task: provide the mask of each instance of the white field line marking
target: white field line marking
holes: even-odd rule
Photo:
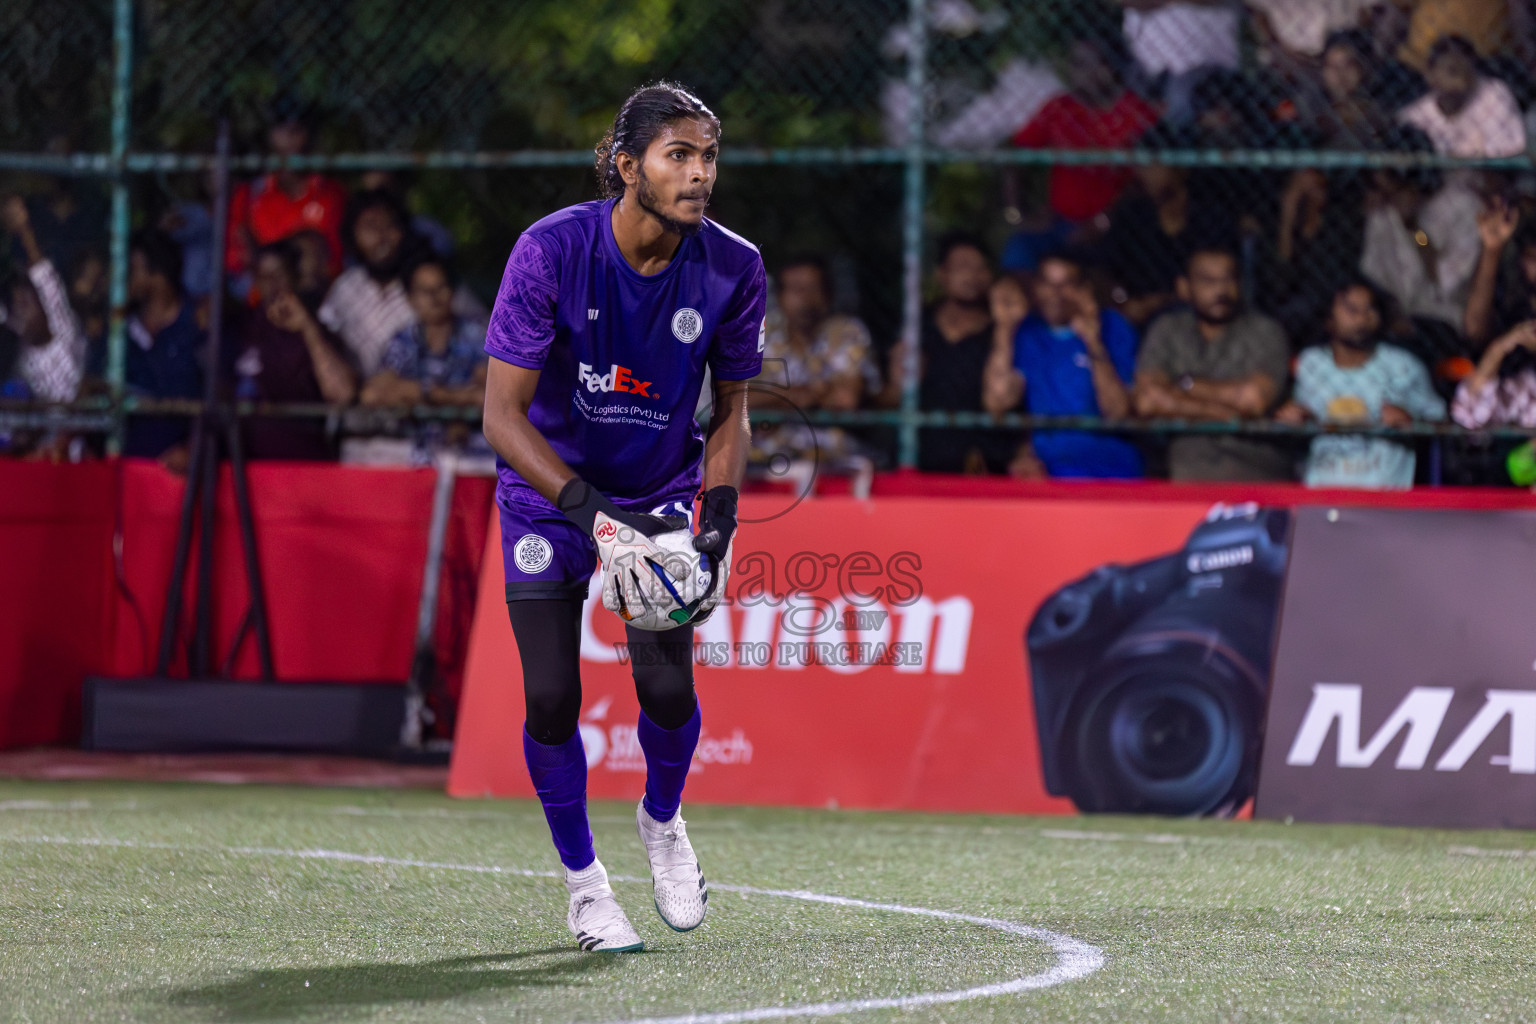
[[[430,808],[371,808],[354,805],[342,805],[333,808],[313,809],[297,808],[291,813],[309,813],[346,817],[375,817],[395,819],[423,818],[457,821],[486,821],[504,824],[518,824],[524,816],[516,811],[497,812]],[[135,811],[151,813],[156,809],[141,806],[133,802],[105,805],[81,799],[71,801],[21,800],[0,801],[0,811],[76,812],[89,810],[118,812]],[[589,815],[591,823],[633,825],[633,815],[610,816]],[[740,829],[740,825],[734,822],[723,822],[710,827],[724,829]]]
[[[741,894],[785,898],[842,907],[898,913],[966,923],[1046,943],[1056,953],[1057,963],[1047,971],[1006,981],[963,989],[883,998],[874,998],[618,1021],[611,1024],[744,1024],[752,1021],[806,1017],[822,1017],[884,1009],[908,1009],[1002,996],[1059,985],[1094,973],[1104,965],[1103,950],[1070,936],[1015,922],[901,904],[877,902],[799,890],[787,890],[715,883],[713,889]],[[39,836],[23,837],[0,836],[0,842],[164,850],[348,862],[536,878],[558,878],[557,872],[417,860],[321,849],[296,850],[259,847],[195,847],[112,839]],[[634,884],[651,880],[611,874],[610,880]]]
[[[1454,856],[1460,856],[1509,859],[1536,858],[1536,849],[1530,848],[1484,848],[1469,846],[1453,846],[1448,848],[1448,854]]]
[[[523,820],[525,814],[510,809],[505,812],[484,812],[452,810],[429,808],[419,809],[369,808],[352,805],[343,805],[320,812],[330,815],[353,817],[415,818],[431,818],[435,819],[489,821],[506,824],[517,824]],[[595,824],[621,824],[633,827],[634,815],[609,815],[589,814],[589,822]],[[711,823],[710,829],[740,829],[740,825],[734,822]]]
[[[83,800],[60,802],[37,800],[11,800],[9,801],[0,801],[0,812],[11,811],[55,811],[66,812],[92,809],[90,802]]]
[[[1188,837],[1172,834],[1145,834],[1056,829],[1041,829],[1039,833],[1042,837],[1054,839],[1115,842],[1120,841],[1130,841],[1157,844],[1181,844],[1201,837]]]
[[[796,890],[777,890],[715,883],[712,888],[744,894],[780,897],[849,907],[915,915],[967,923],[1047,943],[1057,955],[1057,964],[1047,971],[1002,982],[963,989],[901,996],[794,1005],[622,1021],[611,1024],[742,1024],[753,1021],[806,1017],[822,1017],[884,1009],[911,1009],[1014,994],[1057,985],[1092,974],[1104,965],[1103,950],[1070,936],[1014,922],[899,904],[875,902]]]
[[[1236,847],[1252,846],[1258,847],[1291,848],[1295,843],[1286,840],[1238,836],[1212,835],[1185,835],[1150,833],[1146,834],[1062,829],[1040,829],[1035,833],[1043,838],[1072,841],[1107,842],[1127,842],[1156,845],[1213,844]]]

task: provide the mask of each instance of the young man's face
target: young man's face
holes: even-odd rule
[[[263,302],[269,303],[293,290],[293,283],[288,269],[281,258],[271,253],[265,253],[257,258],[253,268],[253,282]]]
[[[268,144],[273,154],[280,156],[293,156],[302,154],[307,150],[309,138],[308,128],[301,122],[290,121],[273,124],[268,131]]]
[[[1176,195],[1179,188],[1183,186],[1187,177],[1187,172],[1184,168],[1165,165],[1157,163],[1136,166],[1133,172],[1150,198],[1159,200]]]
[[[829,305],[827,285],[818,266],[806,264],[782,268],[780,272],[778,298],[779,306],[789,324],[798,330],[810,332],[827,316]]]
[[[1191,260],[1185,277],[1180,280],[1182,298],[1188,301],[1201,321],[1210,324],[1225,324],[1235,319],[1239,310],[1240,292],[1236,262],[1230,255],[1219,253],[1198,253]]]
[[[439,324],[452,318],[453,290],[442,268],[432,264],[426,264],[417,268],[411,276],[408,292],[409,301],[419,321],[425,325]]]
[[[374,269],[388,268],[398,255],[404,239],[402,229],[388,209],[378,206],[363,211],[358,217],[354,229],[354,243],[364,262]]]
[[[701,227],[715,180],[719,138],[712,124],[697,120],[680,120],[664,126],[648,147],[642,160],[634,165],[634,181],[625,180],[633,189],[638,204],[661,221],[668,230],[685,236],[695,234]]]
[[[134,302],[143,302],[148,298],[153,277],[148,261],[140,251],[132,251],[130,255],[128,289],[129,299]]]
[[[1363,70],[1356,54],[1349,46],[1337,45],[1326,50],[1323,56],[1321,78],[1328,94],[1335,101],[1346,99],[1360,89],[1363,81]]]
[[[1053,327],[1059,327],[1069,322],[1075,313],[1073,294],[1082,281],[1082,270],[1072,263],[1061,259],[1047,259],[1041,264],[1033,289],[1035,305],[1041,317]]]
[[[1471,61],[1459,53],[1448,53],[1442,55],[1428,67],[1425,79],[1436,98],[1437,105],[1445,115],[1455,115],[1466,105],[1476,84],[1476,70]]]
[[[946,299],[972,305],[984,303],[993,280],[991,269],[982,253],[970,245],[957,245],[936,268],[936,277]]]
[[[1368,349],[1374,345],[1380,325],[1380,318],[1369,290],[1359,286],[1346,289],[1335,296],[1331,307],[1330,324],[1333,339],[1351,348]]]
[[[1098,48],[1089,42],[1078,40],[1070,46],[1064,78],[1069,89],[1078,96],[1099,102],[1112,97],[1119,91],[1119,84],[1115,72]]]
[[[292,242],[299,252],[298,280],[295,285],[300,291],[306,294],[323,291],[329,282],[328,266],[330,255],[324,239],[317,232],[306,231],[292,237]]]

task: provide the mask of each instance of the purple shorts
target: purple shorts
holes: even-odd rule
[[[594,541],[557,510],[546,504],[536,505],[497,493],[497,504],[501,528],[506,600],[586,598],[590,578],[596,565],[597,555]],[[662,515],[679,515],[686,518],[691,529],[693,521],[693,494],[672,495],[655,502],[615,501],[624,510]]]

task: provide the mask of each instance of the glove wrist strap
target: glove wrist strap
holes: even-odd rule
[[[739,493],[737,488],[727,485],[718,485],[705,492],[700,524],[702,529],[719,529],[723,541],[727,543],[737,528],[737,510]]]
[[[557,498],[556,506],[563,515],[591,537],[597,513],[602,512],[615,519],[619,519],[619,509],[595,488],[579,477],[574,477],[565,484]]]

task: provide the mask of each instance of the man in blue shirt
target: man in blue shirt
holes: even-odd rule
[[[1013,410],[1023,398],[1024,410],[1033,415],[1089,416],[1115,420],[1130,414],[1129,386],[1134,374],[1138,338],[1133,328],[1118,312],[1100,309],[1078,261],[1059,252],[1043,259],[1034,285],[1032,304],[1016,281],[1006,278],[993,287],[994,338],[984,385],[985,407],[994,415]],[[1144,475],[1140,451],[1121,437],[1083,431],[1051,430],[1033,433],[1033,453],[1048,475],[1057,478],[1132,478]]]
[[[766,290],[763,264],[756,247],[704,217],[715,178],[721,124],[702,102],[678,86],[663,82],[632,93],[598,150],[597,174],[607,199],[566,208],[527,228],[512,250],[484,341],[490,359],[485,399],[484,434],[499,456],[497,488],[509,611],[524,672],[524,755],[563,866],[570,900],[567,922],[583,951],[636,951],[644,945],[620,908],[593,846],[585,808],[586,761],[579,729],[581,615],[596,557],[602,555],[606,608],[630,607],[608,599],[615,536],[648,537],[689,525],[700,484],[706,491],[694,550],[713,556],[714,595],[722,593],[749,442],[746,383],[761,371]],[[654,633],[626,627],[641,714],[636,732],[648,766],[645,797],[637,810],[637,826],[651,862],[656,910],[673,930],[688,931],[703,921],[707,891],[680,814],[680,798],[701,729],[692,676],[692,623]],[[706,439],[693,418],[707,366],[715,396]]]

